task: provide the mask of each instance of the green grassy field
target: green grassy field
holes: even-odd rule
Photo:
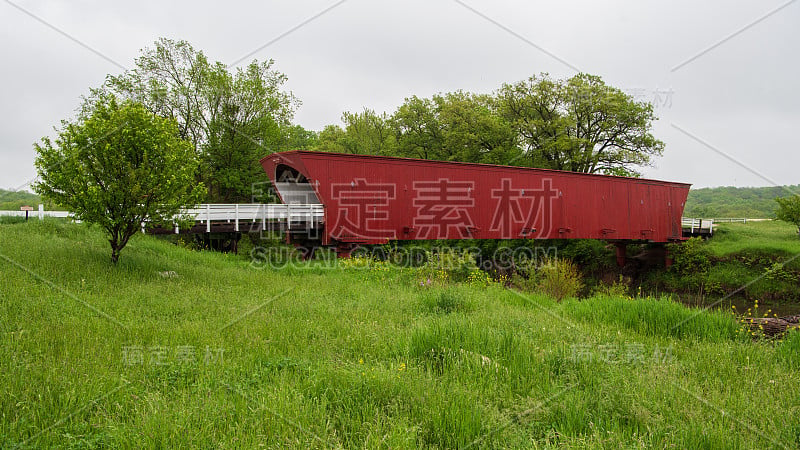
[[[693,294],[698,296],[697,301],[703,303],[714,303],[725,297],[725,303],[734,303],[741,309],[757,300],[780,314],[789,315],[800,313],[800,240],[797,235],[797,229],[794,225],[775,221],[715,225],[714,236],[697,247],[709,262],[705,267],[699,265],[686,273],[664,272],[654,272],[648,275],[646,282],[651,286],[684,295]]]
[[[708,247],[713,255],[722,257],[745,253],[762,253],[778,257],[790,257],[800,253],[800,240],[798,236],[797,227],[792,224],[778,221],[766,221],[762,222],[734,223],[715,224],[715,237],[708,241]],[[800,268],[800,263],[792,266]]]
[[[745,337],[732,314],[720,311],[700,312],[666,300],[599,297],[556,303],[547,298],[520,294],[491,283],[421,285],[415,271],[320,262],[277,269],[254,268],[246,257],[190,251],[144,235],[133,239],[116,268],[109,265],[109,248],[98,231],[55,221],[0,224],[0,448],[175,448],[338,447],[525,448],[799,448],[800,436],[800,332],[776,343]]]

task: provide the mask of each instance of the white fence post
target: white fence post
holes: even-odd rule
[[[206,232],[210,233],[211,228],[210,225],[210,204],[206,204]]]
[[[38,214],[39,220],[43,220],[44,216],[44,206],[43,204],[39,204],[38,207]]]

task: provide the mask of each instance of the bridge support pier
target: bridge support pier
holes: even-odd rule
[[[320,246],[312,244],[306,243],[294,243],[295,250],[300,254],[302,260],[306,261],[314,259],[316,252],[319,247]]]
[[[665,267],[668,269],[673,265],[674,261],[673,257],[672,256],[669,251],[669,246],[665,245],[664,248],[665,253],[664,258]]]
[[[627,244],[624,242],[615,242],[616,252],[616,260],[617,264],[620,268],[624,267],[627,261]]]
[[[354,250],[358,248],[358,244],[346,243],[338,243],[335,250],[338,258],[349,258]]]

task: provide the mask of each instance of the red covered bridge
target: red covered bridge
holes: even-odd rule
[[[346,253],[359,244],[378,244],[396,240],[451,239],[600,239],[616,242],[638,241],[662,243],[682,240],[681,219],[690,184],[519,167],[304,151],[290,151],[269,155],[260,161],[284,203],[322,204],[324,209],[323,229],[316,235],[314,229],[305,234],[296,231],[289,237],[294,243],[304,246],[336,246],[340,253]]]

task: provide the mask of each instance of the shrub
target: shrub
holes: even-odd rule
[[[794,224],[798,227],[798,237],[800,237],[800,195],[794,195],[786,198],[777,198],[774,200],[778,203],[778,207],[776,214],[777,219],[783,221]]]
[[[570,260],[555,258],[546,261],[539,267],[537,275],[536,290],[541,293],[551,297],[559,302],[565,298],[574,297],[580,292],[583,287],[582,276],[580,271],[576,265]]]
[[[605,242],[601,241],[587,239],[569,240],[558,254],[572,261],[582,268],[588,273],[594,273],[612,268],[614,267],[614,252]]]
[[[473,255],[466,251],[454,249],[452,250],[444,250],[436,252],[426,252],[425,262],[419,270],[423,280],[428,280],[444,282],[464,282],[469,281],[471,275],[478,269]]]
[[[711,259],[710,252],[703,246],[703,242],[701,238],[695,237],[681,243],[671,244],[668,246],[668,250],[673,259],[673,263],[671,270],[681,275],[687,276],[698,273],[703,273],[707,272],[711,265]]]
[[[793,282],[797,279],[794,273],[786,269],[784,264],[776,262],[771,265],[772,266],[766,268],[764,274],[764,278],[770,281],[785,282]]]
[[[609,297],[620,297],[624,298],[629,296],[630,287],[624,280],[622,275],[620,275],[618,280],[609,285],[610,284],[604,284],[602,283],[593,290],[596,295],[601,295]]]
[[[518,264],[517,268],[517,272],[513,274],[511,281],[514,286],[522,291],[531,292],[535,292],[539,279],[539,275],[537,262],[532,259],[526,260]]]

